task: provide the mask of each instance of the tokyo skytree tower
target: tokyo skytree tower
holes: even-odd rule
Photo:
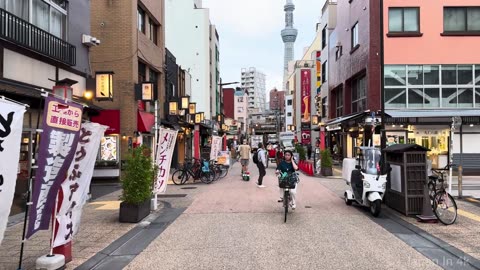
[[[294,60],[294,43],[295,43],[298,31],[293,26],[294,21],[293,18],[293,11],[295,10],[295,6],[292,2],[292,0],[286,0],[286,5],[284,6],[285,16],[285,28],[281,32],[281,36],[284,43],[284,69],[283,86],[283,90],[287,90],[286,85],[288,78],[288,62]]]

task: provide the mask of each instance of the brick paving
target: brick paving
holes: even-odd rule
[[[122,191],[116,191],[85,205],[82,217],[81,229],[75,238],[72,251],[73,261],[67,264],[67,269],[73,269],[103,249],[115,240],[133,228],[136,224],[127,224],[118,222],[119,197]],[[17,269],[20,252],[20,248],[23,223],[20,223],[7,228],[4,239],[0,248],[0,270],[6,270]],[[35,269],[35,262],[38,257],[48,254],[49,250],[50,236],[50,231],[40,231],[26,242],[23,263],[23,269]]]

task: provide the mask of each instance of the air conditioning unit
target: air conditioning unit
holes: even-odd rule
[[[89,47],[96,46],[100,45],[100,40],[96,38],[89,35],[83,34],[82,37],[82,43],[87,46]]]

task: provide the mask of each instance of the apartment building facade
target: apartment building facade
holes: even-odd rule
[[[480,145],[477,138],[480,133],[480,56],[476,52],[480,39],[480,0],[417,1],[407,0],[385,0],[383,9],[384,23],[384,46],[385,56],[384,77],[385,105],[387,116],[387,144],[404,143],[417,143],[432,150],[428,153],[429,160],[434,168],[442,168],[449,163],[449,154],[453,154],[455,164],[462,165],[466,173],[480,171]],[[457,117],[457,124],[461,120],[460,124],[452,131],[452,117]],[[450,136],[453,136],[453,150],[449,145]]]
[[[36,135],[36,128],[42,128],[41,117],[43,111],[41,90],[51,93],[53,87],[66,79],[76,81],[72,86],[73,90],[72,99],[78,102],[84,103],[83,96],[87,88],[87,80],[92,74],[88,62],[91,44],[84,44],[82,40],[84,35],[90,36],[90,12],[89,1],[85,0],[73,1],[49,1],[1,0],[0,5],[0,16],[3,23],[0,28],[0,95],[18,102],[29,105],[24,117],[19,172],[16,182],[14,201],[10,212],[10,216],[25,211],[25,200],[23,196],[28,189],[28,178],[34,150],[31,145]],[[83,115],[88,117],[93,112],[87,107]]]
[[[248,97],[248,113],[260,113],[265,111],[266,96],[265,74],[259,71],[254,67],[249,68],[242,68],[241,73],[241,87],[247,91]]]
[[[104,101],[94,103],[105,109],[100,115],[92,120],[110,126],[103,141],[105,146],[100,154],[100,159],[105,162],[105,168],[96,168],[94,176],[101,177],[108,177],[119,176],[120,161],[125,159],[129,149],[137,145],[144,144],[153,148],[154,131],[153,126],[155,121],[153,101],[136,101],[135,92],[141,90],[142,84],[148,82],[153,84],[155,98],[159,100],[159,118],[165,118],[165,45],[164,30],[165,22],[164,18],[165,6],[165,1],[144,0],[132,1],[103,1],[91,1],[91,30],[93,34],[102,40],[102,45],[92,49],[91,65],[94,72],[103,71],[110,71],[114,73],[113,87],[114,95],[111,101]]]
[[[328,88],[328,111],[329,119],[325,125],[329,135],[326,139],[327,145],[331,150],[335,144],[343,157],[348,157],[354,156],[354,146],[366,145],[373,140],[373,133],[371,128],[364,128],[372,123],[376,116],[372,117],[367,111],[375,112],[380,110],[381,106],[380,75],[380,15],[380,1],[373,1],[355,0],[353,1],[338,1],[336,5],[336,28],[329,34],[328,49],[328,76],[327,80]]]

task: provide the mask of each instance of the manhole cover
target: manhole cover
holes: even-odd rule
[[[305,206],[305,208],[313,208],[310,206]]]
[[[197,187],[184,187],[180,189],[187,189],[185,190],[190,189],[197,189]]]
[[[185,197],[188,195],[186,194],[167,194],[163,195],[158,195],[159,198],[170,198],[181,197]]]

